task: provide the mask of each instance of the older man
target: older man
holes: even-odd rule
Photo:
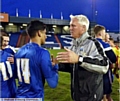
[[[71,14],[70,19],[71,17],[70,26],[70,31],[71,35],[73,38],[72,44],[70,50],[65,48],[66,52],[62,52],[58,53],[57,58],[57,59],[60,63],[59,65],[60,70],[67,71],[69,71],[71,74],[71,91],[72,97],[74,101],[101,101],[101,100],[103,96],[103,73],[104,75],[107,71],[109,66],[108,63],[107,56],[106,58],[104,51],[103,53],[103,49],[97,40],[91,37],[90,36],[87,31],[88,31],[89,27],[89,21],[87,17],[83,15],[78,15],[72,16]]]

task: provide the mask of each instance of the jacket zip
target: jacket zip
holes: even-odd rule
[[[74,97],[75,92],[74,89],[74,78],[75,80],[74,76],[75,68],[75,62],[73,65],[73,78],[72,83],[73,95],[73,99]],[[76,54],[77,52],[77,50],[78,46],[75,46],[74,51]]]
[[[74,74],[75,68],[75,64],[73,64],[73,78],[72,83],[73,95],[73,99],[74,97]]]

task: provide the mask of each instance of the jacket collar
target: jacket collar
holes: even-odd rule
[[[82,36],[76,39],[73,39],[72,41],[73,45],[78,46],[78,44],[83,43],[81,42],[85,42],[83,41],[90,36],[88,33],[89,32],[85,32]]]

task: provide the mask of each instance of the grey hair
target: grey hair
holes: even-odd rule
[[[70,15],[70,17],[71,19],[76,18],[79,20],[79,24],[84,25],[85,25],[86,29],[86,31],[88,31],[90,22],[89,22],[88,18],[84,15],[74,15],[76,16]]]

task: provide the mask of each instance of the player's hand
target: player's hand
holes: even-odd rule
[[[72,51],[66,48],[63,48],[67,51],[65,52],[59,52],[57,55],[57,60],[61,63],[77,63],[78,61],[79,55],[78,55]]]
[[[10,58],[9,56],[7,59],[12,65],[14,62],[14,58],[12,54]]]
[[[51,56],[52,66],[54,66],[58,63],[57,59],[53,56],[53,53]]]

